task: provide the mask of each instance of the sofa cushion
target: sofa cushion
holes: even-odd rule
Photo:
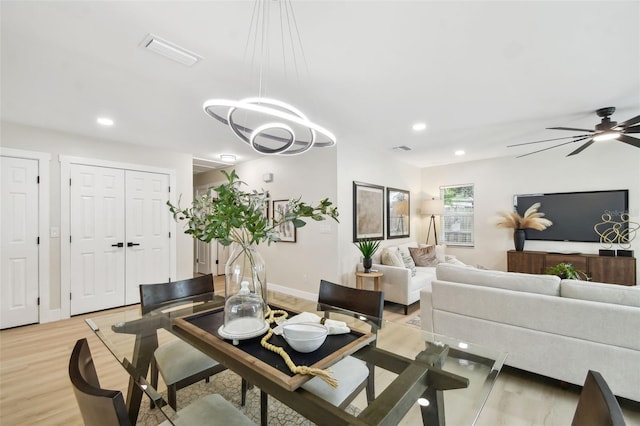
[[[381,257],[381,264],[385,265],[401,267],[405,267],[404,263],[401,258],[399,250],[397,246],[390,246],[392,247],[387,247],[382,250]]]
[[[489,270],[481,270],[466,266],[461,266],[448,263],[439,263],[436,269],[436,275],[438,280],[499,288],[510,290],[535,293],[554,296],[559,296],[560,292],[560,278],[553,275],[541,275]]]
[[[640,307],[640,288],[636,286],[631,287],[625,286],[594,282],[589,282],[577,280],[563,279],[561,282],[561,287],[560,294],[562,297],[623,305],[636,307]]]
[[[446,245],[440,244],[436,245],[435,244],[436,254],[436,258],[438,259],[438,263],[446,262],[447,261],[446,250]],[[424,244],[422,243],[418,246],[422,248],[425,247],[430,247],[434,245]]]
[[[553,334],[636,350],[640,350],[640,333],[630,333],[630,330],[640,330],[640,309],[633,307],[551,296],[529,292],[511,291],[498,288],[432,280],[432,305],[434,310],[450,312],[466,316]],[[444,332],[434,321],[434,331],[439,334]]]
[[[426,247],[416,248],[410,247],[409,250],[411,256],[414,261],[416,266],[421,267],[434,267],[439,263],[436,257],[436,250],[435,246],[431,245]]]
[[[445,262],[451,264],[462,266],[468,266],[463,262],[457,259],[456,257],[447,255],[446,258]]]
[[[404,265],[407,268],[411,271],[411,275],[414,276],[416,275],[416,266],[412,258],[408,252],[406,254],[404,251],[400,251]]]

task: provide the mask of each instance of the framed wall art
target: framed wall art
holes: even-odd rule
[[[287,222],[279,225],[278,230],[279,237],[281,242],[296,242],[296,228],[292,222]],[[274,200],[273,203],[272,213],[273,215],[272,220],[275,222],[279,221],[288,211],[290,207],[289,200]]]
[[[354,242],[364,239],[374,239],[379,240],[384,239],[384,187],[376,185],[353,181],[353,238]]]
[[[387,238],[391,239],[396,238],[405,238],[410,236],[410,191],[392,188],[387,188]]]

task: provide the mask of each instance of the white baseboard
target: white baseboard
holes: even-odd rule
[[[317,301],[318,294],[299,290],[288,287],[281,286],[276,284],[268,283],[267,285],[267,289],[270,290],[300,298],[301,299],[312,301]]]

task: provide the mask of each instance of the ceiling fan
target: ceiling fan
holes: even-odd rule
[[[598,116],[601,117],[601,122],[595,126],[594,130],[565,127],[552,127],[546,129],[560,130],[564,130],[589,133],[573,136],[549,139],[510,145],[506,147],[513,147],[546,142],[568,139],[572,140],[549,147],[517,156],[519,158],[576,142],[587,141],[566,156],[570,156],[578,154],[595,142],[610,140],[617,140],[631,145],[640,148],[640,139],[626,135],[629,133],[640,133],[640,125],[636,125],[640,120],[640,115],[634,117],[624,122],[619,124],[609,118],[615,111],[615,107],[606,107],[595,111]]]

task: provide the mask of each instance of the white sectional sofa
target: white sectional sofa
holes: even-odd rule
[[[426,288],[430,289],[431,281],[436,277],[436,271],[435,264],[442,262],[458,262],[454,256],[445,255],[445,246],[436,246],[435,254],[436,258],[432,266],[416,266],[414,275],[411,268],[406,267],[401,260],[395,266],[391,264],[383,264],[383,257],[385,257],[385,251],[397,251],[406,257],[409,253],[409,248],[414,248],[427,247],[427,245],[412,242],[399,245],[385,247],[374,255],[372,270],[383,273],[380,283],[385,295],[385,300],[403,305],[404,309],[404,314],[407,315],[409,306],[420,300],[420,290]],[[356,269],[362,271],[361,263]]]
[[[616,395],[640,402],[640,288],[592,282],[561,280],[557,276],[524,274],[485,270],[448,264],[439,264],[436,269],[436,279],[432,280],[431,287],[421,290],[421,320],[423,329],[436,333],[452,336],[508,352],[506,364],[514,367],[582,386],[589,369],[601,372]]]

